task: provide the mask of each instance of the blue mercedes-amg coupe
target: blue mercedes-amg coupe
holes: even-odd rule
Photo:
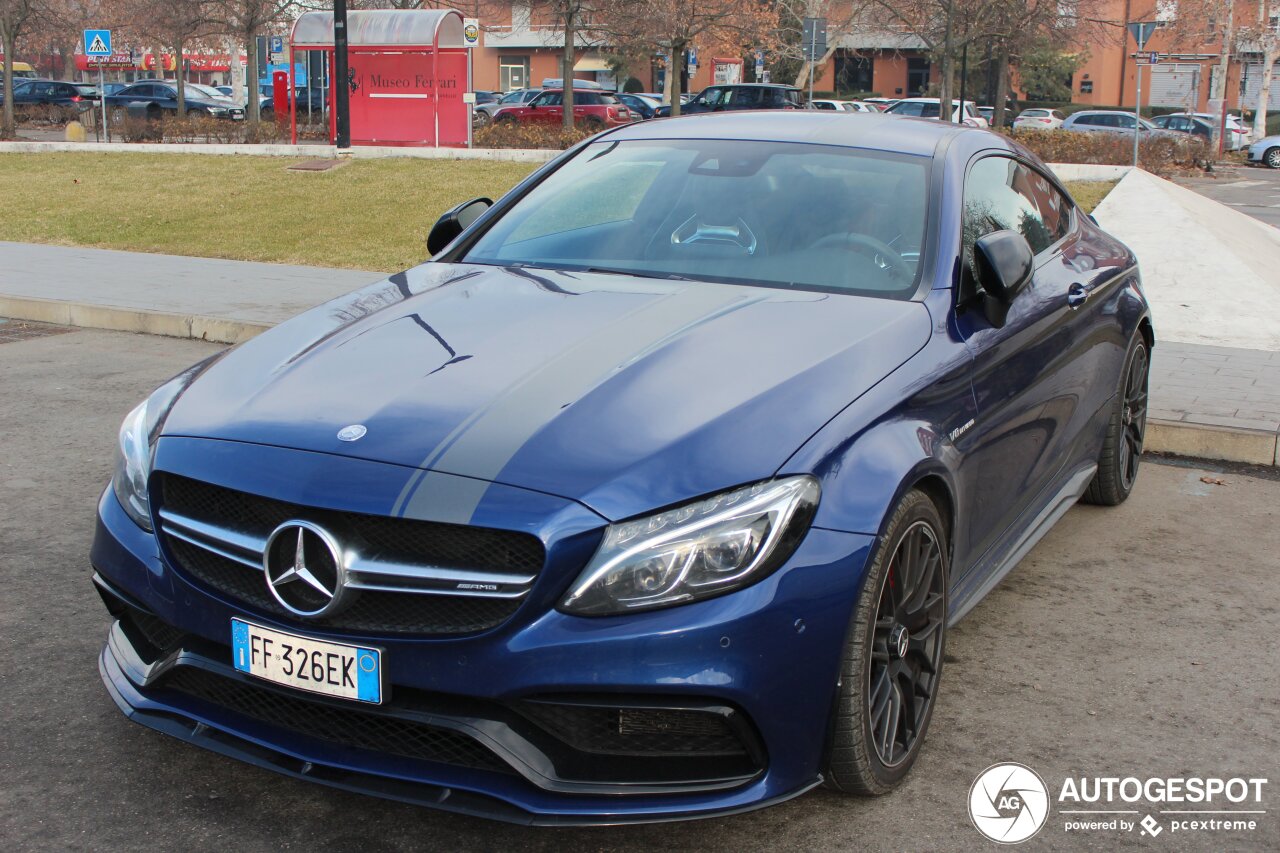
[[[529,823],[615,823],[721,814],[776,803],[822,783],[849,794],[883,794],[899,784],[921,751],[942,676],[946,632],[1079,500],[1118,505],[1133,488],[1143,442],[1152,329],[1133,254],[1090,220],[1042,163],[1004,136],[951,124],[876,114],[727,113],[635,124],[592,137],[540,169],[496,203],[481,198],[448,211],[431,230],[431,261],[313,310],[179,374],[128,415],[120,431],[117,471],[99,506],[93,578],[114,620],[99,666],[112,697],[132,719],[198,745],[304,780],[470,813]]]

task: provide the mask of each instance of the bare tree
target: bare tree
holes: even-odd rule
[[[1249,44],[1261,57],[1262,63],[1260,86],[1253,121],[1253,138],[1258,139],[1265,137],[1269,103],[1273,81],[1273,71],[1275,63],[1280,56],[1280,0],[1257,0],[1257,18],[1240,29],[1240,42]]]
[[[260,104],[257,80],[258,52],[257,37],[272,24],[278,22],[296,4],[296,0],[209,0],[212,13],[220,30],[243,40],[246,46],[249,73],[248,98],[246,106],[246,119],[252,123],[260,120]]]
[[[684,0],[634,0],[611,7],[607,26],[620,47],[652,49],[655,42],[668,53],[665,95],[671,106],[671,116],[680,115],[682,87],[680,66],[690,47],[731,52],[740,55],[748,49],[771,48],[776,45],[779,32],[777,7],[769,4],[743,4],[735,0],[701,0],[695,3]]]
[[[39,0],[0,0],[0,44],[3,48],[3,92],[4,98],[2,123],[0,123],[0,137],[11,138],[15,135],[15,124],[13,104],[13,64],[18,42],[27,27],[31,25],[39,12],[45,11]]]
[[[174,55],[177,97],[177,115],[181,117],[186,115],[185,88],[185,56],[187,47],[199,38],[210,35],[216,22],[214,11],[209,0],[132,0],[137,6],[138,29],[141,34],[159,42],[171,50]]]

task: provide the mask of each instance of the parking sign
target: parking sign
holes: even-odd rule
[[[111,31],[102,29],[86,29],[83,34],[84,54],[88,56],[112,56],[112,45]]]

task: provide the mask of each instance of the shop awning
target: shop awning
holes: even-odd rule
[[[574,69],[575,72],[606,72],[610,71],[609,63],[604,59],[596,57],[584,57],[575,64]]]

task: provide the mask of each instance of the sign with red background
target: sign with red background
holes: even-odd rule
[[[439,145],[463,147],[467,145],[469,110],[461,98],[467,87],[468,58],[465,50],[445,50],[436,58],[429,52],[351,52],[349,60],[350,124],[353,144],[390,145],[435,144],[438,111]],[[439,83],[433,78],[438,70]]]

